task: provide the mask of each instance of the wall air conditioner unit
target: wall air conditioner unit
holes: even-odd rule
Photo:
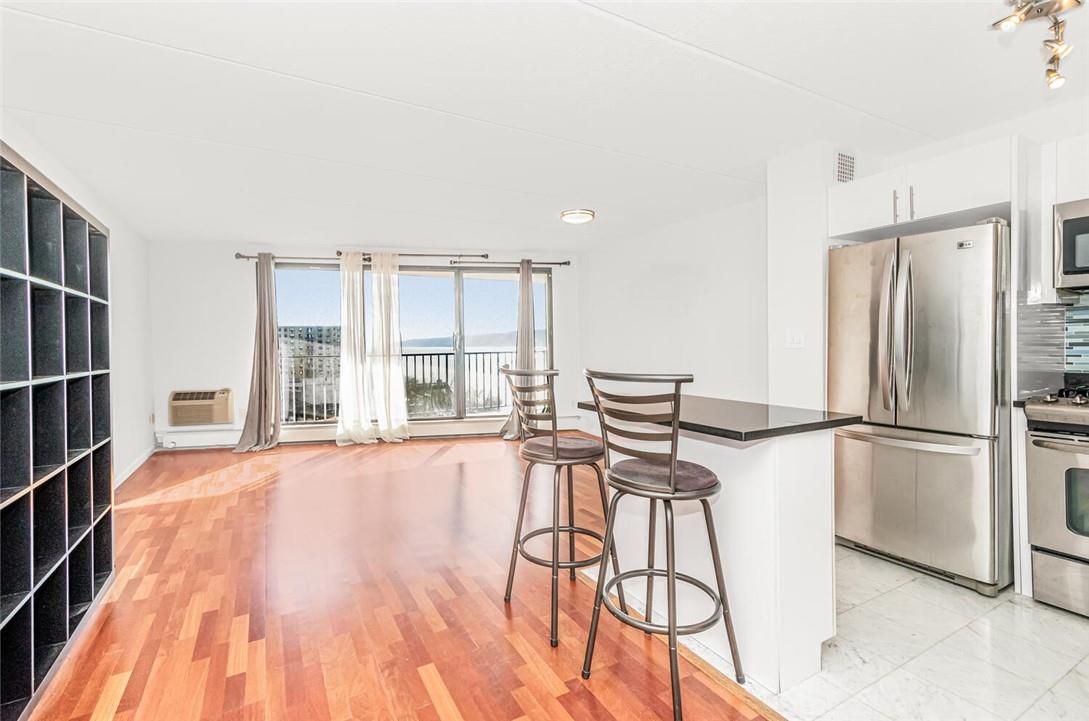
[[[169,421],[171,426],[185,426],[223,424],[233,423],[233,393],[229,388],[220,390],[172,391],[169,400]]]

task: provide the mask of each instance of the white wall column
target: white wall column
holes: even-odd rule
[[[820,409],[825,406],[825,276],[827,241],[827,188],[832,179],[833,145],[821,142],[793,149],[770,160],[767,169],[768,403]]]

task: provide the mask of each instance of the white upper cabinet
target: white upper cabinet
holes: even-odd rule
[[[1011,197],[1011,138],[1003,138],[831,187],[828,196],[829,236],[834,237],[865,235],[866,231],[1009,202]]]
[[[1060,203],[1085,199],[1089,198],[1089,135],[1082,135],[1057,141],[1057,169],[1056,202]]]
[[[864,230],[885,227],[907,219],[906,183],[903,169],[895,169],[829,187],[828,196],[828,213],[829,235],[834,237]]]

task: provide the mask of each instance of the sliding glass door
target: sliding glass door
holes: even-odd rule
[[[463,341],[464,349],[462,365],[465,393],[465,416],[506,414],[510,412],[511,402],[506,382],[499,373],[499,368],[505,365],[514,365],[517,336],[519,283],[518,274],[507,271],[464,271],[462,275]],[[548,275],[540,274],[534,277],[534,305],[536,364],[538,368],[549,367],[548,346]]]
[[[414,420],[445,419],[506,415],[512,406],[500,366],[513,363],[517,337],[518,274],[510,269],[419,267],[402,267],[399,274],[399,291],[401,344],[409,418]],[[283,396],[283,422],[290,424],[335,422],[339,406],[340,304],[339,272],[336,266],[303,266],[283,264],[277,267],[277,297],[280,331],[281,381]],[[543,270],[534,274],[535,338],[537,368],[551,367],[551,271]],[[371,272],[365,272],[366,343],[372,346]]]

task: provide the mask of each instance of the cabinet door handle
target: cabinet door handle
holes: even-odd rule
[[[914,189],[913,185],[909,185],[909,217],[912,221],[915,217],[914,198]]]
[[[896,189],[893,189],[892,194],[893,220],[894,224],[898,222],[898,194]]]

